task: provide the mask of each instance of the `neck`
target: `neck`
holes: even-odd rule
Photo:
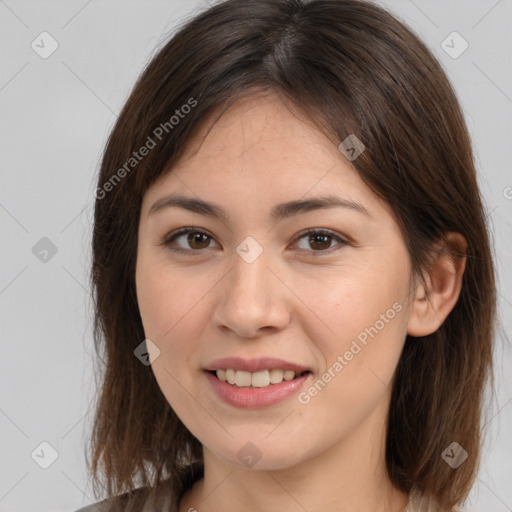
[[[243,509],[247,512],[265,512],[270,509],[282,512],[324,510],[340,510],[352,512],[402,512],[407,506],[409,496],[392,485],[387,474],[384,455],[385,437],[385,424],[376,421],[372,414],[349,435],[341,438],[337,443],[296,465],[282,469],[263,470],[242,468],[223,461],[205,447],[204,452],[204,478],[196,483],[184,496],[180,505],[180,512],[195,510],[202,512]],[[374,411],[377,417],[381,417],[379,411]]]

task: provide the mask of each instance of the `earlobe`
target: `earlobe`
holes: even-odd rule
[[[462,285],[462,279],[465,268],[467,243],[465,239],[460,233],[448,232],[444,236],[444,240],[437,244],[436,251],[438,255],[434,264],[424,273],[425,283],[417,283],[406,334],[416,337],[425,336],[433,333],[440,327],[454,307],[459,297]]]

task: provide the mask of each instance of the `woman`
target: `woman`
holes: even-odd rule
[[[480,419],[484,386],[490,374],[495,312],[494,268],[469,135],[455,93],[436,59],[413,32],[380,6],[360,0],[228,0],[215,5],[185,24],[152,60],[139,79],[110,136],[99,173],[94,222],[92,282],[95,291],[97,351],[103,354],[105,366],[92,439],[90,464],[95,483],[113,497],[81,510],[153,511],[278,510],[431,511],[454,510],[463,503],[476,476],[480,452]]]

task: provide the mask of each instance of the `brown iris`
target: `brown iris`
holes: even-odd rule
[[[323,246],[322,247],[318,247],[316,248],[320,250],[323,249],[328,249],[330,246],[330,236],[326,234],[314,234],[309,237],[309,244],[310,242],[312,248],[315,248],[315,244],[319,244],[321,245],[327,243],[327,247]],[[323,240],[323,243],[322,241],[318,240]]]

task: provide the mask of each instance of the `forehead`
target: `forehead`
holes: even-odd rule
[[[235,103],[214,122],[215,115],[210,115],[188,143],[187,148],[179,161],[153,184],[147,194],[151,200],[163,192],[191,193],[205,199],[212,195],[227,201],[237,201],[244,197],[274,198],[275,202],[302,197],[338,193],[349,199],[355,194],[361,200],[376,200],[375,196],[360,179],[351,162],[343,156],[336,145],[308,119],[299,113],[291,110],[275,94],[242,98]]]
[[[289,160],[293,154],[314,164],[320,156],[322,163],[332,157],[339,158],[336,146],[301,112],[284,104],[279,97],[273,94],[244,97],[238,100],[214,122],[214,113],[206,119],[191,140],[182,159],[191,162],[206,159],[219,159],[223,160],[236,159],[248,154],[251,155],[264,154],[267,159],[276,158],[281,162]]]

